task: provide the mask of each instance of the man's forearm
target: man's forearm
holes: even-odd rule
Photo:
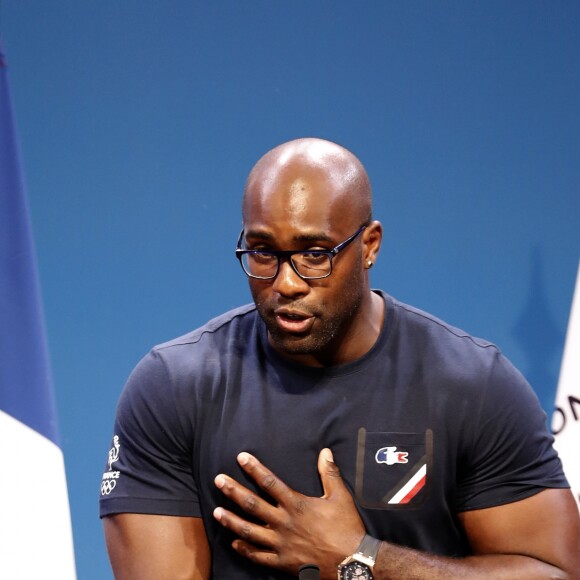
[[[513,554],[472,556],[460,559],[441,557],[388,543],[382,541],[373,571],[376,580],[410,580],[414,579],[429,580],[463,580],[467,577],[471,580],[505,580],[512,580],[516,578],[524,580],[575,580],[579,577],[577,572],[566,572],[555,566],[527,556]]]

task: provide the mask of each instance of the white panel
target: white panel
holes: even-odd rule
[[[568,328],[556,398],[556,411],[553,416],[552,427],[556,435],[555,446],[561,456],[566,474],[574,492],[576,499],[580,505],[580,456],[579,452],[580,444],[580,401],[580,384],[580,264],[578,274]]]
[[[1,467],[0,488],[0,578],[15,580],[74,580],[76,577],[70,516],[63,455],[61,449],[52,442],[0,410],[0,455]]]

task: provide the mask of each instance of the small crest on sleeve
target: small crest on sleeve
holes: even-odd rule
[[[108,457],[108,471],[103,473],[101,485],[101,495],[109,495],[116,486],[117,480],[120,476],[120,471],[113,470],[113,464],[119,460],[120,448],[119,438],[116,434],[113,438],[113,447],[109,450]]]

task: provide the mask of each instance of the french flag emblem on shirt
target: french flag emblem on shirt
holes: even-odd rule
[[[425,485],[427,468],[426,463],[421,463],[418,469],[413,471],[409,477],[405,477],[391,497],[385,498],[387,504],[405,504],[410,502]],[[375,455],[375,459],[377,463],[384,463],[388,465],[401,464],[407,464],[409,452],[398,451],[396,446],[387,446],[378,450]]]
[[[425,501],[431,468],[433,441],[433,432],[429,429],[423,432],[369,432],[360,427],[358,435],[358,446],[355,491],[357,502],[363,507],[373,509],[403,509],[407,504],[415,508]]]

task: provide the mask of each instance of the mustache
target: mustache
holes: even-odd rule
[[[282,300],[278,299],[276,300],[256,302],[257,309],[267,313],[272,316],[276,316],[276,311],[282,309],[287,309],[290,311],[294,311],[309,316],[317,316],[317,309],[313,309],[311,305],[305,304],[303,300]]]

